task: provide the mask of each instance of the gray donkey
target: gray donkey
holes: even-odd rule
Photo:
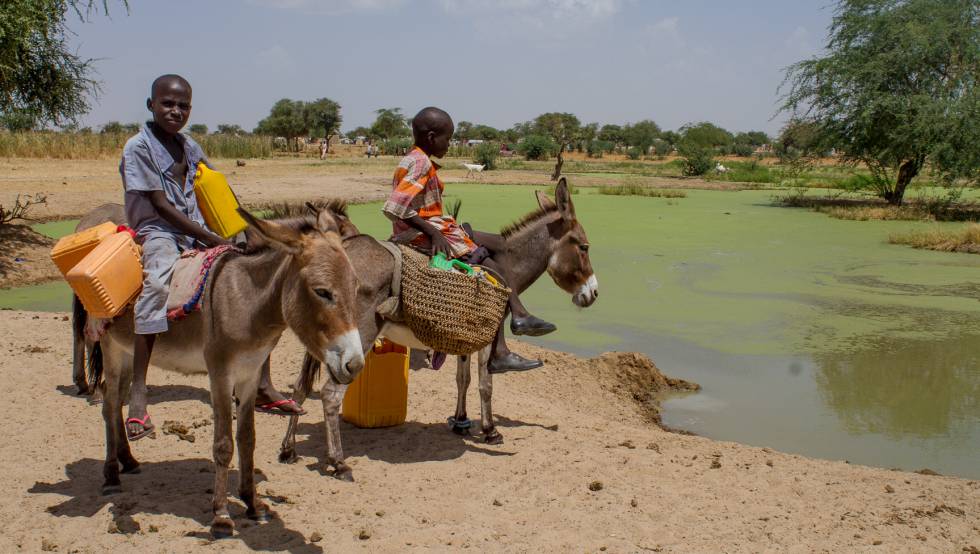
[[[239,496],[246,504],[248,517],[259,520],[268,519],[270,510],[256,497],[254,475],[254,402],[261,369],[286,328],[290,328],[318,361],[326,364],[333,380],[348,384],[362,368],[364,347],[358,334],[356,314],[357,276],[342,246],[337,219],[329,209],[310,217],[263,222],[240,210],[250,224],[246,252],[228,252],[212,270],[201,308],[157,338],[151,362],[155,366],[184,373],[208,373],[214,418],[213,456],[216,467],[211,530],[215,537],[230,536],[235,528],[227,507],[227,480],[235,443],[232,437],[232,410],[237,398],[237,435],[240,468]],[[132,377],[133,322],[131,309],[112,322],[99,342],[105,377],[103,412],[106,427],[107,453],[104,469],[103,494],[121,492],[120,473],[137,473],[139,464],[130,451],[122,416],[122,401],[127,397]],[[87,325],[97,326],[102,322],[90,319]]]
[[[557,285],[572,295],[573,302],[580,307],[589,307],[598,298],[598,287],[589,256],[589,243],[583,228],[577,219],[566,180],[562,178],[556,187],[554,202],[542,192],[537,192],[538,209],[502,231],[506,248],[494,254],[499,264],[506,269],[508,286],[521,293],[547,271]],[[426,349],[406,326],[383,320],[377,313],[377,307],[391,295],[394,262],[391,254],[372,237],[356,234],[356,229],[348,221],[344,247],[357,272],[359,283],[358,326],[365,353],[377,337],[385,336],[403,346]],[[340,407],[349,381],[327,378],[322,388],[327,447],[326,461],[334,468],[333,474],[337,479],[353,481],[352,469],[345,463],[341,443],[339,420]],[[503,334],[498,332],[498,343],[482,350],[478,358],[483,438],[487,443],[498,444],[504,440],[493,424],[491,403],[492,381],[487,365],[491,348],[502,348]],[[470,356],[459,356],[457,369],[458,399],[456,412],[452,420],[454,433],[467,433],[469,428],[464,397],[470,381]],[[307,354],[295,388],[294,399],[301,404],[312,390],[320,368],[319,360]],[[297,461],[294,441],[299,418],[292,416],[279,455],[280,462],[291,463]]]

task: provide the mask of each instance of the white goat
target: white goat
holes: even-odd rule
[[[719,162],[716,164],[715,171],[718,173],[726,173],[731,170]]]
[[[463,163],[462,165],[467,169],[466,177],[470,177],[475,173],[480,175],[482,179],[482,172],[486,165],[476,164]]]

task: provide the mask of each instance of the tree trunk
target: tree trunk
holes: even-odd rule
[[[890,204],[898,206],[902,205],[905,190],[912,180],[919,172],[923,162],[919,160],[908,160],[900,166],[894,190],[885,194],[886,201]]]
[[[554,171],[551,177],[551,181],[557,181],[561,175],[561,171],[564,161],[563,157],[564,145],[560,145],[559,151],[557,156],[557,160]]]

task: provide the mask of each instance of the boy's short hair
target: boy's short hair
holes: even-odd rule
[[[412,120],[412,129],[414,137],[419,137],[430,131],[434,132],[438,132],[447,126],[453,126],[452,118],[447,112],[439,108],[430,106],[420,110]]]
[[[155,78],[151,85],[150,98],[155,98],[155,92],[158,86],[170,81],[177,81],[186,86],[188,90],[192,89],[191,85],[186,79],[179,75],[175,74],[165,74]]]

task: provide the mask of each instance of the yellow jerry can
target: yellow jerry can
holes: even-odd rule
[[[405,422],[407,415],[409,360],[408,349],[384,338],[376,342],[371,351],[367,354],[363,370],[348,387],[342,404],[342,415],[343,419],[358,427],[367,428],[385,427],[399,425]]]
[[[60,238],[50,253],[51,258],[62,274],[64,276],[106,237],[116,233],[117,225],[112,222],[107,222]]]
[[[217,234],[227,239],[232,237],[244,230],[248,225],[237,211],[239,204],[224,175],[207,167],[204,163],[200,162],[197,166],[194,181],[194,189],[199,207],[209,228]]]
[[[106,237],[66,274],[66,280],[91,316],[99,318],[111,318],[119,315],[141,290],[143,278],[140,249],[129,233],[121,232]]]

